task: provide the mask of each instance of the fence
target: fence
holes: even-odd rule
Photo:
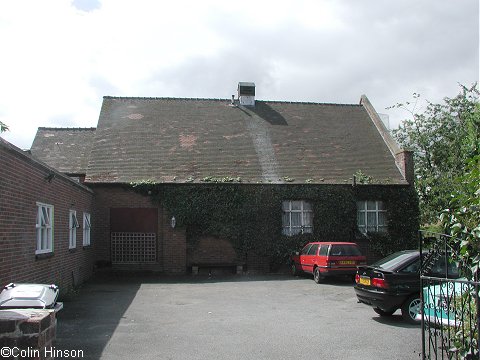
[[[113,264],[131,264],[156,263],[156,234],[154,233],[117,232],[111,232],[111,258]]]
[[[479,359],[480,347],[479,329],[480,325],[479,313],[479,284],[477,275],[473,281],[463,277],[467,273],[465,264],[463,264],[459,255],[459,239],[455,239],[447,235],[427,232],[421,232],[420,250],[424,255],[422,259],[420,279],[422,292],[422,317],[421,321],[422,337],[422,353],[423,359],[433,360],[442,359],[465,359],[470,360]],[[433,271],[432,267],[443,263],[445,277],[437,277],[429,276],[430,273],[439,273],[439,271]]]

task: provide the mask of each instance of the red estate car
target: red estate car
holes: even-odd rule
[[[302,272],[312,273],[316,283],[320,283],[326,276],[345,275],[354,276],[357,270],[357,266],[366,264],[366,257],[362,255],[358,248],[357,244],[348,242],[313,242],[307,244],[301,251],[292,256],[292,274],[296,275]]]

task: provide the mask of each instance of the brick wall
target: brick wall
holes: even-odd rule
[[[50,310],[20,309],[14,310],[0,310],[0,346],[2,349],[2,357],[10,359],[18,358],[37,359],[53,359],[54,344],[56,336],[56,315],[54,311]]]
[[[153,265],[129,265],[121,266],[115,265],[120,269],[144,269],[162,271],[169,273],[185,273],[186,269],[186,243],[185,230],[178,228],[172,229],[170,220],[171,218],[162,208],[152,202],[150,198],[137,193],[125,186],[112,184],[108,185],[92,184],[91,186],[95,193],[95,209],[94,213],[96,220],[96,225],[94,234],[97,241],[95,245],[95,252],[97,261],[106,262],[110,262],[110,208],[158,208],[157,260],[157,264]]]
[[[82,222],[83,212],[92,213],[93,195],[92,191],[37,161],[22,151],[0,138],[0,286],[11,282],[54,283],[59,286],[62,293],[90,277],[93,271],[93,248],[82,246],[83,239]],[[37,202],[53,205],[54,209],[53,230],[53,252],[43,256],[36,256],[36,232]],[[76,249],[69,250],[69,210],[76,210],[78,221],[81,227],[77,230]],[[92,228],[96,223],[92,218]],[[96,240],[92,237],[92,244]]]
[[[186,233],[184,229],[176,227],[174,228],[171,227],[171,218],[165,210],[162,214],[160,228],[163,241],[163,252],[164,256],[163,260],[165,272],[182,274],[186,272],[186,255],[187,251],[186,238]]]
[[[94,235],[96,242],[94,246],[96,261],[106,262],[110,262],[110,208],[153,208],[155,207],[149,198],[141,195],[121,185],[90,185],[95,193],[95,199],[94,212],[95,224]],[[161,259],[161,247],[159,247],[158,259]]]
[[[235,250],[228,240],[210,236],[206,236],[200,238],[194,245],[189,248],[187,264],[197,263],[198,264],[213,264],[217,263],[229,264],[237,262],[237,255]]]

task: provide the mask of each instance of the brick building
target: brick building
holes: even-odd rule
[[[0,138],[0,245],[1,252],[0,263],[0,284],[4,285],[11,282],[56,283],[62,290],[66,291],[91,276],[94,264],[93,248],[90,243],[90,225],[93,208],[93,191],[14,146]]]
[[[31,150],[33,155],[61,172],[76,178],[93,191],[92,220],[92,241],[96,263],[126,269],[148,269],[181,274],[198,265],[241,264],[253,270],[268,271],[268,255],[245,247],[241,252],[234,239],[223,232],[207,229],[184,214],[169,200],[175,189],[191,189],[191,196],[186,192],[181,202],[188,205],[199,191],[213,195],[230,186],[238,191],[264,189],[274,195],[293,194],[276,200],[271,209],[279,214],[268,218],[274,225],[266,236],[271,244],[281,237],[309,234],[320,240],[346,240],[359,242],[368,254],[368,233],[386,233],[406,241],[417,232],[418,222],[415,211],[418,207],[417,199],[406,201],[404,194],[412,194],[413,168],[411,153],[398,147],[366,97],[362,96],[360,104],[334,104],[262,101],[255,100],[255,86],[251,83],[239,83],[238,99],[191,99],[104,97],[97,129],[39,128]],[[153,183],[164,198],[153,199],[150,192],[138,193],[131,184],[141,182]],[[253,212],[252,221],[242,227],[259,228],[267,217],[262,217],[258,207],[249,207],[244,212]],[[219,220],[219,227],[228,227]]]

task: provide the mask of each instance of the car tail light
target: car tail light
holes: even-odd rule
[[[355,282],[358,284],[360,280],[360,275],[357,273],[355,276]]]
[[[385,279],[381,278],[372,278],[372,286],[375,287],[387,289],[389,287],[388,284]]]

